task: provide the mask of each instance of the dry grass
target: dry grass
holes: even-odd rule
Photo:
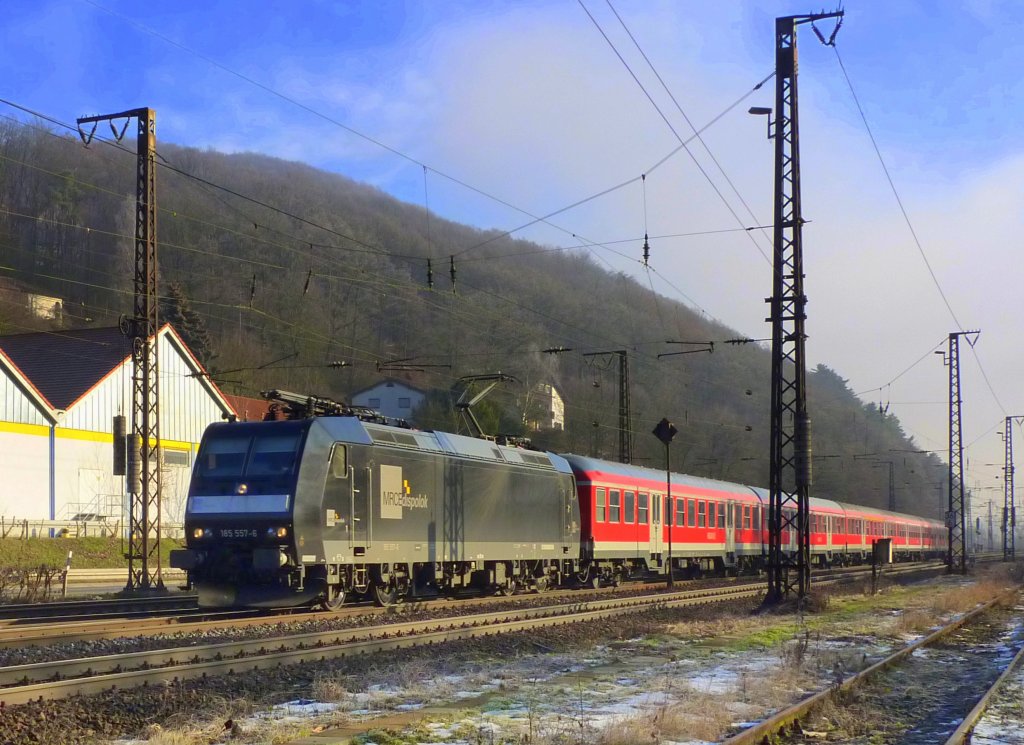
[[[1008,583],[1005,579],[997,578],[986,578],[971,584],[948,591],[937,597],[931,606],[938,612],[945,614],[962,613],[971,610],[980,604],[988,601],[1007,588]]]
[[[666,634],[694,641],[740,635],[755,629],[764,627],[767,623],[764,619],[748,614],[732,614],[713,619],[703,620],[682,621],[668,625],[665,630]]]
[[[894,619],[892,629],[893,633],[900,635],[909,634],[920,634],[940,624],[940,620],[935,613],[920,609],[908,609]]]
[[[640,743],[655,743],[667,740],[690,739],[713,741],[722,739],[733,721],[733,716],[727,706],[734,699],[734,695],[701,693],[695,692],[677,703],[657,708],[651,713],[643,713],[617,720],[596,733],[590,733],[586,741],[592,745],[636,745]]]

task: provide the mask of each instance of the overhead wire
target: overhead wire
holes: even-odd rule
[[[210,64],[268,93],[403,159],[473,192],[531,218],[530,226],[541,221],[563,232],[575,235],[571,230],[548,223],[548,219],[567,210],[632,183],[635,179],[617,186],[548,215],[539,217],[528,211],[452,175],[431,166],[391,146],[286,95],[267,85],[234,70],[216,60],[122,14],[105,7],[94,0],[84,1],[106,13],[128,23],[136,28],[201,59]],[[456,256],[523,229],[524,225],[453,254]],[[676,148],[647,172],[659,166],[680,149]],[[707,126],[724,116],[724,112]],[[727,111],[739,104],[737,100]],[[245,195],[234,194],[243,199]],[[274,209],[268,205],[262,204],[267,208]],[[217,188],[217,184],[208,184]],[[302,218],[294,217],[305,222]]]
[[[874,135],[837,46],[832,44],[833,50],[861,119],[894,197],[916,247],[938,292],[958,331],[965,331],[939,281],[910,218]],[[998,407],[1005,413],[1006,409],[994,389],[973,343],[970,348],[988,389]]]
[[[931,347],[922,355],[887,382],[881,386],[857,392],[853,395],[860,396],[869,393],[877,392],[889,387],[898,380],[932,354],[946,341],[942,339]]]
[[[690,128],[720,173],[752,219],[756,222],[759,221],[753,211],[695,126],[666,82],[610,0],[605,1],[638,51],[666,93]],[[761,233],[771,246],[771,239],[762,229]]]
[[[607,34],[582,0],[576,0],[583,10],[638,86],[687,154],[737,223],[743,226],[743,221],[696,157],[687,145],[691,141],[700,137],[700,133],[695,130],[695,134],[690,139],[684,140],[657,103]],[[753,234],[748,234],[757,250],[768,264],[772,265],[771,259],[757,241],[753,238]],[[772,77],[774,73],[762,81],[755,89]]]
[[[236,304],[212,303],[205,301],[194,299],[194,303],[202,305],[210,305],[223,307],[233,309],[244,310],[242,304]],[[80,182],[84,185],[102,190],[103,188],[97,185],[86,182]],[[47,172],[52,176],[62,178],[66,178],[65,174],[58,174],[51,172]],[[68,227],[80,227],[87,230],[96,230],[83,226],[79,226],[71,225]],[[207,221],[199,221],[202,222],[206,222],[206,224],[214,226],[223,228],[223,226],[216,226],[216,224],[212,224]],[[244,257],[230,257],[244,261],[249,261],[248,259],[244,259]],[[120,194],[116,192],[109,192],[113,195],[120,197]],[[173,210],[169,210],[170,213],[178,216],[177,212]],[[96,287],[101,287],[93,283],[86,283],[91,286]],[[189,247],[178,246],[187,250],[194,250]],[[30,167],[36,167],[32,164],[24,164]],[[56,123],[63,124],[55,120],[50,120]],[[55,277],[50,277],[58,280],[62,278]],[[508,302],[508,298],[501,298],[507,302]],[[286,323],[290,323],[293,328],[295,324],[291,324],[291,322],[284,322]],[[280,247],[287,248],[291,247],[282,246]],[[129,236],[122,235],[122,237],[127,237]],[[167,245],[173,245],[171,244],[164,244]],[[37,114],[39,112],[33,112]],[[119,148],[123,150],[125,148]],[[105,231],[109,233],[111,231]],[[702,313],[706,313],[704,310]],[[192,219],[197,219],[195,218],[189,218]]]
[[[225,190],[226,192],[247,200],[252,201],[259,206],[280,212],[280,210],[276,210],[276,208],[260,200],[255,200],[233,190],[228,189],[204,179],[195,179],[199,182],[214,188]],[[5,102],[34,115],[69,128],[72,129],[69,126],[47,117],[42,117],[38,112],[34,112],[11,102]],[[166,167],[175,172],[187,178],[194,178],[192,175],[165,162],[160,164],[162,167]],[[211,305],[235,309],[239,309],[239,306],[221,303],[208,303],[210,302],[196,300],[195,302],[203,304]],[[298,219],[314,227],[322,228],[323,227],[290,213],[282,212],[282,214]],[[109,192],[113,195],[122,198],[122,195],[115,192]],[[350,238],[352,237],[342,234],[337,234],[344,238]],[[386,252],[382,252],[386,255],[388,255],[392,258],[395,258],[395,256]],[[63,174],[50,174],[54,176],[64,177]],[[88,185],[96,188],[103,189],[97,185]],[[215,226],[221,229],[228,229],[223,226]],[[90,286],[99,287],[98,285],[87,283],[85,284],[90,284]],[[62,278],[52,277],[51,278],[60,280]],[[124,148],[120,148],[126,152],[130,152]],[[507,302],[508,302],[508,298],[501,298]],[[188,250],[188,247],[179,247]],[[245,235],[249,238],[252,238],[252,236]],[[26,164],[31,167],[32,164]],[[197,219],[191,217],[188,219]],[[171,211],[173,215],[175,211]],[[206,223],[212,225],[216,224]]]

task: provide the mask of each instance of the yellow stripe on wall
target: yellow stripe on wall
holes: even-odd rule
[[[68,429],[57,427],[55,436],[59,439],[71,439],[98,442],[113,443],[113,436],[111,433],[96,432],[86,430]],[[183,450],[189,451],[194,447],[192,443],[179,441],[161,440],[161,446],[168,449]]]
[[[54,434],[60,439],[108,443],[113,443],[113,434],[107,433],[57,427]],[[42,425],[37,425],[8,422],[0,422],[0,432],[7,432],[47,437],[49,433],[49,427]],[[162,447],[168,449],[190,451],[194,449],[193,443],[179,441],[161,440]]]
[[[0,432],[9,432],[13,433],[34,435],[41,436],[48,436],[49,431],[49,427],[45,425],[26,424],[10,422],[0,422]]]

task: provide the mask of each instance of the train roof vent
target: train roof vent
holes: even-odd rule
[[[395,432],[397,433],[391,433],[396,444],[404,445],[413,447],[417,447],[418,443],[415,437],[411,435]]]
[[[420,444],[414,435],[401,432],[397,432],[385,429],[379,429],[372,427],[365,427],[375,443],[390,444],[396,444],[411,447],[419,447]]]
[[[543,455],[538,455],[527,453],[519,453],[524,462],[550,467],[551,465],[549,458]]]

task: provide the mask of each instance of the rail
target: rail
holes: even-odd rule
[[[805,715],[817,706],[841,692],[846,692],[863,683],[877,673],[890,667],[919,649],[933,644],[989,610],[1004,599],[1020,592],[1020,587],[1015,587],[1002,593],[980,606],[958,618],[937,631],[900,649],[883,659],[837,685],[819,692],[779,712],[765,720],[725,740],[722,745],[756,745],[773,742],[776,735],[799,724]]]
[[[180,681],[199,677],[418,646],[606,618],[649,610],[756,598],[765,591],[765,583],[752,583],[738,586],[687,590],[678,592],[504,610],[423,621],[400,622],[378,626],[295,634],[272,638],[167,649],[0,668],[0,681],[15,685],[0,690],[0,706],[13,705],[41,698],[57,698],[166,681]],[[823,586],[849,581],[848,576],[818,581]],[[904,573],[938,568],[938,566],[904,568]]]

